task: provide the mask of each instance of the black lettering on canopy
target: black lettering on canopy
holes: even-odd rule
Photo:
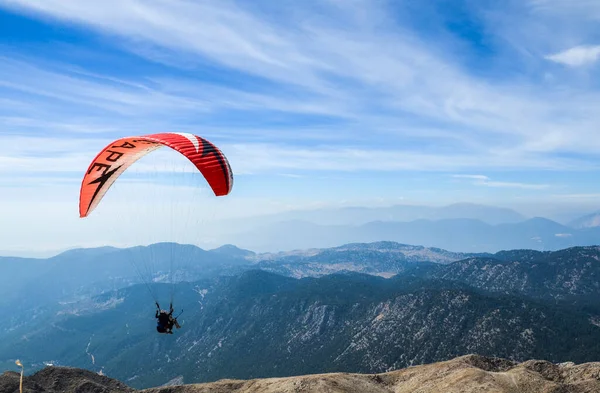
[[[137,146],[127,141],[126,141],[121,145],[113,145],[112,148],[125,148],[129,149],[134,148]]]
[[[115,162],[119,160],[124,154],[125,153],[109,150],[106,151],[111,154],[105,159],[110,162]]]
[[[88,211],[91,206],[93,202],[104,185],[122,166],[122,165],[118,167],[117,167],[112,170],[108,171],[105,171],[101,176],[87,184],[89,185],[94,184],[98,184],[98,186],[92,197],[88,206]],[[101,164],[104,165],[106,164]]]
[[[89,169],[87,173],[87,174],[91,174],[92,170],[97,167],[96,171],[102,171],[102,175],[106,174],[106,172],[112,167],[110,166],[112,165],[95,162],[94,162],[92,166]]]
[[[135,143],[152,144],[156,144],[156,142],[142,139],[133,139],[132,142]]]

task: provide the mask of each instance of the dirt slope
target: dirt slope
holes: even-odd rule
[[[359,374],[339,373],[247,380],[223,380],[211,383],[160,387],[137,391],[113,379],[85,370],[61,367],[48,367],[24,379],[24,393],[106,393],[121,392],[134,393],[290,393],[294,392],[349,393],[508,393],[600,393],[600,362],[576,365],[572,363],[558,364],[534,360],[518,363],[503,359],[470,355],[443,362],[413,367],[381,374]],[[0,376],[0,393],[17,393],[19,389],[19,373],[6,372]]]
[[[475,393],[600,393],[600,362],[579,365],[569,364],[556,365],[545,361],[530,361],[519,364],[504,359],[490,358],[474,355],[468,355],[444,362],[408,368],[387,373],[371,375],[339,373],[280,378],[257,379],[248,381],[224,380],[212,383],[166,387],[145,390],[144,393],[276,393],[309,392],[336,393]]]

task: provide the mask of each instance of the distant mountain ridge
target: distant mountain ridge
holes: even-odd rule
[[[600,212],[596,212],[580,217],[570,222],[569,222],[568,226],[579,229],[586,228],[594,228],[600,226]]]
[[[415,246],[386,241],[368,243],[353,243],[331,248],[300,250],[289,252],[258,254],[254,257],[257,267],[264,270],[296,278],[307,277],[317,277],[328,274],[340,272],[357,272],[389,277],[411,268],[416,264],[446,264],[470,257],[492,255],[490,254],[456,253],[436,248],[428,248],[421,246]]]
[[[578,229],[568,227],[544,218],[532,218],[521,222],[490,225],[478,220],[466,219],[449,219],[434,221],[422,219],[408,222],[386,221],[377,221],[354,226],[348,225],[320,225],[305,221],[281,222],[264,226],[246,233],[242,233],[232,236],[232,241],[240,247],[253,249],[258,252],[274,252],[278,250],[286,250],[333,247],[340,244],[373,242],[382,240],[440,248],[457,252],[471,252],[475,253],[496,252],[505,249],[519,249],[556,250],[576,246],[594,245],[600,243],[600,227]]]
[[[342,244],[371,242],[384,240],[444,249],[449,251],[479,253],[521,248],[543,250],[553,250],[582,245],[600,244],[600,229],[597,212],[563,224],[541,217],[528,217],[511,209],[468,203],[457,203],[445,206],[428,206],[398,205],[383,207],[348,207],[290,211],[270,215],[249,217],[242,219],[224,219],[214,227],[213,240],[217,242],[210,245],[211,251],[227,253],[227,245],[234,244],[242,249],[257,253],[288,251],[300,249],[332,247]],[[4,253],[6,255],[22,255],[26,253],[20,249],[17,254]],[[235,257],[245,257],[248,253],[242,252]],[[226,244],[215,249],[215,244]]]
[[[594,222],[583,225],[572,220],[563,222],[564,217],[560,218],[560,223],[544,217],[526,216],[512,209],[471,203],[457,203],[445,206],[397,205],[382,207],[351,207],[307,209],[246,218],[242,220],[233,220],[221,234],[228,242],[256,252],[273,252],[316,247],[321,248],[356,242],[369,242],[384,240],[441,248],[458,252],[494,252],[504,249],[523,248],[545,250],[552,250],[581,245],[591,245],[600,242],[600,228],[597,217]]]
[[[447,263],[479,254],[454,253],[439,249],[399,244],[392,242],[376,242],[369,244],[349,244],[330,249],[313,249],[276,253],[259,253],[239,248],[230,244],[208,251],[192,245],[169,243],[160,243],[123,249],[110,247],[70,250],[46,259],[30,258],[0,257],[0,312],[4,307],[27,307],[42,303],[49,299],[60,299],[66,301],[101,293],[144,282],[194,281],[226,274],[236,274],[249,269],[258,268],[294,277],[315,276],[343,271],[361,272],[389,277],[400,272],[415,263]],[[174,257],[182,260],[172,264],[168,262]],[[24,298],[21,293],[29,293]]]
[[[69,250],[46,259],[30,258],[0,257],[0,311],[5,307],[27,307],[42,303],[49,299],[58,299],[71,300],[81,297],[102,293],[142,282],[175,282],[183,280],[195,280],[231,272],[237,272],[240,267],[251,264],[247,259],[232,254],[232,250],[227,248],[215,251],[207,251],[192,245],[169,243],[158,243],[147,246],[139,246],[128,248],[102,247],[98,248]],[[235,253],[240,254],[245,252],[237,248]],[[23,297],[22,293],[27,293],[28,297]]]
[[[526,217],[512,209],[471,203],[456,203],[444,206],[404,205],[400,204],[383,207],[362,207],[358,206],[334,208],[324,208],[299,210],[255,217],[265,224],[286,221],[301,220],[323,225],[358,225],[374,221],[412,221],[420,219],[437,220],[466,218],[479,220],[492,225],[503,223],[511,223],[523,221]]]
[[[495,252],[505,249],[522,248],[544,250],[554,250],[581,245],[592,245],[600,242],[600,222],[598,211],[574,220],[570,217],[565,223],[560,219],[561,223],[541,217],[528,217],[512,209],[471,203],[456,203],[447,206],[399,205],[380,207],[354,207],[324,208],[288,211],[275,214],[253,216],[240,219],[223,219],[214,227],[209,251],[220,252],[218,244],[234,244],[243,249],[258,253],[288,251],[299,249],[333,247],[342,244],[386,240],[429,247],[435,247],[457,252]],[[49,251],[34,251],[28,253],[20,249],[14,253],[4,252],[0,255],[22,256],[28,254],[45,257]],[[236,255],[244,257],[244,253]]]
[[[213,249],[209,250],[209,252],[217,253],[223,255],[235,258],[248,258],[257,254],[252,251],[244,249],[239,248],[231,244],[227,244],[220,247]]]
[[[352,272],[387,277],[409,271],[419,274],[440,274],[446,269],[438,265],[453,265],[443,274],[449,274],[458,266],[487,266],[489,273],[503,263],[504,275],[509,272],[506,262],[514,263],[512,283],[522,282],[531,267],[530,260],[538,260],[544,266],[548,266],[545,261],[563,255],[591,263],[594,258],[599,258],[596,247],[576,247],[554,252],[522,249],[502,251],[495,253],[467,253],[453,252],[434,247],[417,246],[388,241],[378,241],[370,243],[351,243],[329,248],[315,248],[273,253],[257,253],[230,245],[207,251],[194,246],[165,243],[126,249],[105,248],[97,249],[79,249],[65,252],[48,259],[31,259],[0,257],[0,311],[3,305],[27,307],[42,303],[48,299],[60,299],[70,301],[91,295],[104,293],[142,282],[135,268],[148,258],[152,259],[150,275],[144,276],[147,282],[195,281],[199,279],[238,274],[249,269],[259,269],[295,278],[316,277],[335,273]],[[573,276],[569,283],[579,282],[579,275],[597,274],[585,266],[573,265],[570,271],[563,271],[564,277]],[[169,260],[173,254],[184,260],[170,266]],[[170,267],[176,269],[171,274],[167,274]],[[492,279],[500,279],[499,275],[492,275]],[[21,293],[28,293],[29,297],[23,298]]]

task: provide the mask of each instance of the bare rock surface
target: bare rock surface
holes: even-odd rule
[[[336,393],[476,393],[600,393],[600,362],[577,365],[571,363],[559,364],[535,360],[519,363],[503,359],[486,357],[475,355],[468,355],[448,361],[412,367],[381,374],[356,374],[342,373],[322,374],[281,378],[256,379],[247,381],[233,380],[223,380],[211,383],[165,387],[145,390],[144,393],[282,393],[311,392]]]
[[[116,380],[85,370],[63,367],[48,367],[24,378],[23,391],[27,393],[107,393],[120,392],[135,393],[285,393],[313,392],[328,393],[480,393],[600,393],[600,362],[580,364],[568,363],[556,364],[541,360],[534,360],[518,363],[509,360],[475,355],[467,355],[443,362],[411,367],[385,373],[373,374],[336,373],[247,380],[221,380],[216,382],[173,386],[177,378],[165,386],[142,390],[135,390]],[[0,393],[19,393],[19,373],[8,371],[0,376]]]
[[[125,392],[134,392],[135,390],[116,380],[87,370],[75,368],[63,367],[47,367],[30,376],[25,376],[23,380],[23,393],[102,393]],[[19,386],[20,374],[15,372],[5,372],[0,377],[0,393],[19,393]]]

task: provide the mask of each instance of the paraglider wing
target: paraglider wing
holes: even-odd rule
[[[229,194],[233,185],[233,175],[228,160],[218,148],[207,140],[193,134],[181,133],[160,133],[136,137],[128,137],[119,139],[106,146],[92,161],[82,181],[79,207],[80,217],[85,217],[93,211],[115,180],[128,168],[140,158],[157,149],[166,146],[178,151],[190,160],[205,178],[216,196],[223,196]]]

